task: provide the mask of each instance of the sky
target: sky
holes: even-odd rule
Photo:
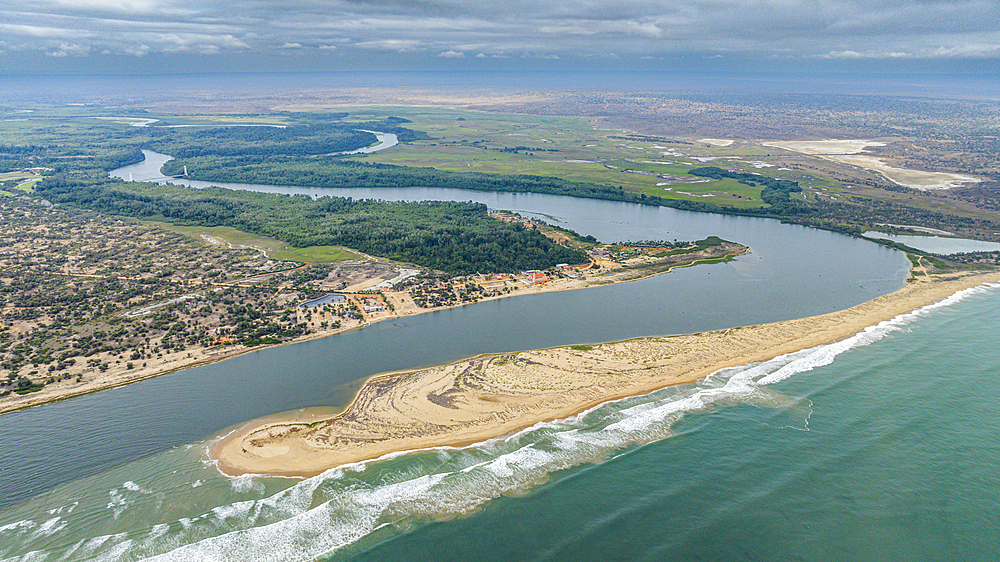
[[[584,0],[572,1],[474,0],[17,0],[0,4],[0,74],[242,72],[369,70],[444,70],[725,69],[744,68],[913,69],[978,72],[1000,66],[1000,3],[995,0]]]

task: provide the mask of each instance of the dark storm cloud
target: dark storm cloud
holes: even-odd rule
[[[257,0],[23,0],[0,7],[0,70],[24,55],[97,59],[104,57],[142,57],[155,54],[234,55],[249,57],[303,57],[331,61],[380,53],[401,53],[441,61],[463,61],[517,57],[557,57],[563,61],[613,56],[636,59],[687,54],[815,59],[874,59],[995,58],[1000,56],[1000,12],[995,1],[920,0],[905,2],[846,0],[685,0],[680,2],[603,0],[549,3],[523,0],[437,1],[346,0],[334,1],[298,0],[269,1]]]

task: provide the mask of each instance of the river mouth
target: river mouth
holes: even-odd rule
[[[413,553],[439,549],[443,538],[466,559],[492,535],[525,537],[494,546],[488,560],[529,560],[531,552],[589,547],[598,553],[569,556],[586,560],[612,559],[611,543],[632,552],[634,543],[620,544],[620,532],[603,524],[621,519],[639,530],[644,544],[681,551],[710,548],[684,540],[686,529],[708,526],[714,538],[741,521],[767,521],[772,543],[785,553],[817,540],[800,557],[811,562],[834,559],[824,542],[858,539],[842,526],[859,517],[886,528],[923,533],[926,547],[945,553],[957,525],[965,532],[986,532],[991,527],[974,489],[993,466],[974,453],[991,442],[997,426],[968,427],[993,406],[988,397],[969,402],[968,386],[988,381],[978,357],[984,344],[963,336],[955,327],[989,320],[990,333],[997,333],[997,287],[964,291],[914,314],[903,315],[843,341],[782,356],[768,362],[723,370],[697,384],[678,386],[601,405],[568,419],[542,423],[517,433],[467,447],[446,447],[339,467],[310,478],[222,477],[202,454],[209,441],[191,443],[68,484],[0,514],[0,555],[6,560],[30,560],[34,551],[50,553],[49,559],[100,560],[255,560],[350,559],[413,560]],[[882,522],[887,501],[895,511],[917,512],[943,501],[952,507],[941,524],[916,526],[894,517]],[[957,361],[964,376],[946,381],[937,367],[957,350],[969,360]],[[893,433],[893,423],[927,430],[913,443]],[[854,505],[850,513],[831,510],[820,499]],[[819,527],[822,537],[798,532],[803,521]],[[923,367],[910,359],[918,352],[929,355],[934,364]],[[889,424],[890,445],[882,433],[857,430]],[[981,543],[972,543],[972,560],[985,562]],[[925,491],[920,497],[898,495],[898,486]],[[964,402],[964,409],[942,408],[941,400]],[[912,542],[901,538],[890,547],[905,550]],[[885,475],[884,459],[891,460],[896,469]],[[666,519],[677,532],[661,533]],[[963,463],[960,475],[945,468]],[[927,348],[930,338],[945,345]],[[539,531],[524,531],[525,520]],[[959,425],[966,430],[956,442]]]
[[[350,401],[362,381],[375,374],[443,364],[485,353],[504,353],[564,345],[625,340],[629,338],[700,332],[815,315],[846,308],[901,288],[910,265],[901,252],[835,233],[780,223],[776,220],[695,213],[634,204],[525,193],[493,193],[441,188],[341,189],[223,184],[226,188],[392,200],[476,200],[493,209],[518,210],[605,241],[653,239],[697,240],[715,235],[750,246],[752,251],[728,263],[688,268],[636,282],[562,293],[549,293],[488,302],[385,322],[333,337],[257,351],[219,363],[188,369],[128,386],[0,416],[6,470],[0,472],[0,489],[12,491],[1,499],[6,507],[85,476],[101,474],[127,463],[200,440],[227,427],[264,415],[314,406],[340,408]],[[146,151],[147,161],[112,172],[117,177],[178,182],[200,187],[213,184],[163,178],[159,167],[171,157]],[[87,420],[85,432],[64,420]]]

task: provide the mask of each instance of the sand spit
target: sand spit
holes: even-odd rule
[[[720,369],[768,360],[777,356],[850,337],[865,328],[979,284],[1000,281],[1000,272],[930,277],[923,275],[898,291],[845,310],[815,317],[681,336],[636,339],[592,346],[569,346],[503,355],[482,356],[448,365],[418,371],[380,375],[368,380],[346,411],[325,421],[298,420],[294,412],[281,422],[272,418],[250,422],[212,446],[209,453],[226,475],[256,474],[311,476],[340,465],[378,458],[389,453],[434,447],[467,445],[508,434],[544,421],[565,418],[610,400],[651,392],[670,385],[692,383]]]

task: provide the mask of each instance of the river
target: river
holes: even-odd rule
[[[378,144],[349,151],[342,152],[337,154],[347,155],[358,154],[365,154],[372,153],[393,147],[398,144],[398,137],[396,134],[365,130],[360,131],[371,133],[375,135],[378,142]]]
[[[382,323],[323,339],[262,350],[219,363],[185,370],[113,390],[0,416],[4,465],[0,475],[0,507],[0,541],[30,527],[37,537],[12,550],[0,550],[0,557],[45,547],[74,559],[82,545],[94,546],[88,556],[103,556],[117,548],[127,560],[170,551],[183,544],[228,544],[217,537],[235,535],[249,541],[254,528],[318,516],[311,504],[336,505],[336,490],[409,482],[412,477],[429,486],[438,479],[428,467],[436,458],[398,459],[375,465],[358,477],[345,472],[296,484],[282,479],[225,479],[201,461],[204,440],[250,418],[305,407],[338,408],[347,402],[364,378],[379,372],[440,364],[478,354],[709,330],[814,315],[845,308],[900,288],[909,265],[902,253],[835,233],[784,224],[776,220],[685,212],[668,208],[536,194],[493,193],[431,188],[389,189],[331,189],[221,184],[234,189],[402,200],[470,200],[534,215],[604,241],[636,239],[699,239],[712,234],[748,245],[752,252],[728,263],[684,269],[640,281],[571,292],[541,294],[486,302]],[[323,530],[328,539],[300,552],[321,552],[381,536],[376,529],[413,511],[395,504],[389,511],[344,512],[333,519],[361,517],[365,522],[343,523],[361,535]],[[487,492],[482,501],[516,490],[523,491],[563,470],[605,457],[625,444],[608,443],[538,466]],[[209,513],[270,501],[276,512],[237,515],[235,520],[203,527],[195,523]],[[147,161],[115,171],[117,177],[156,178],[166,156],[147,152]],[[422,516],[466,511],[483,503],[458,497],[455,509],[434,507]],[[637,441],[646,443],[671,434],[669,420]],[[473,450],[441,463],[465,467],[481,454]],[[265,551],[260,559],[299,559],[293,551]],[[54,513],[68,510],[79,515],[28,516],[45,506]],[[671,400],[672,393],[697,391],[687,387],[641,400]],[[496,460],[510,453],[502,447],[485,455]],[[625,406],[611,405],[609,410],[618,416]],[[39,526],[55,519],[50,528],[38,534]],[[303,493],[315,500],[288,499]],[[72,529],[55,530],[71,519]],[[790,403],[777,394],[773,403]],[[539,436],[524,437],[535,444]],[[209,184],[184,181],[197,187]]]

